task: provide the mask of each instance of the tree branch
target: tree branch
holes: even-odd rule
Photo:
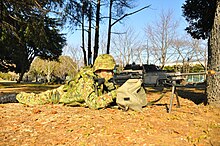
[[[124,15],[118,19],[113,23],[110,25],[112,26],[116,24],[116,23],[120,21],[124,18],[128,16],[132,15],[141,11],[145,9],[150,7],[152,5],[148,5],[148,6],[143,7],[138,10],[134,11],[135,12],[128,13]]]

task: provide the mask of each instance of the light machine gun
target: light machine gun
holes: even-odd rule
[[[113,72],[116,72],[113,77],[110,81],[114,83],[114,84],[119,86],[119,87],[123,85],[124,83],[130,79],[141,79],[142,82],[141,87],[143,87],[145,90],[145,85],[149,84],[147,83],[143,83],[145,79],[145,72],[143,67],[139,65],[131,64],[128,68],[124,67],[126,68],[122,71],[118,73],[117,74],[116,70],[118,66],[115,67],[115,71]],[[166,81],[160,82],[162,83],[158,85],[160,86],[167,87],[172,87],[172,93],[170,99],[170,104],[168,112],[170,113],[172,109],[172,106],[174,95],[176,95],[177,105],[177,107],[180,107],[180,104],[177,92],[176,91],[176,81],[173,77],[172,79],[170,76],[166,78]],[[159,101],[164,95],[164,93],[162,93],[162,94],[159,98],[154,101],[153,101],[146,103],[146,107],[148,105],[151,105]]]
[[[116,85],[120,86],[124,84],[127,80],[132,79],[141,79],[143,78],[142,74],[141,74],[137,72],[122,72],[118,74],[114,74],[113,79],[112,77],[109,81],[114,83]]]
[[[132,66],[133,68],[126,69],[120,72],[118,72],[115,70],[114,69],[114,74],[112,78],[109,80],[107,81],[113,83],[116,87],[117,89],[117,93],[116,102],[119,108],[120,108],[126,111],[126,110],[131,109],[137,111],[142,111],[142,107],[153,104],[160,100],[163,96],[160,96],[160,98],[154,101],[148,102],[147,103],[146,96],[146,92],[145,88],[143,84],[143,72],[140,68],[140,65],[139,67],[135,66]],[[99,79],[95,79],[96,85],[99,85],[104,84],[105,80],[102,78],[97,78]],[[117,69],[117,66],[114,68]]]
[[[124,84],[127,80],[132,79],[143,79],[143,69],[140,65],[136,65],[134,64],[130,66],[124,66],[126,67],[122,70],[124,71],[118,71],[119,69],[118,70],[119,66],[117,65],[116,65],[113,71],[114,73],[113,78],[110,79],[110,82],[112,82],[116,85],[120,86]]]
[[[145,85],[147,85],[143,83],[144,77],[144,72],[145,71],[141,70],[140,66],[132,66],[128,69],[122,70],[124,71],[118,72],[116,71],[118,67],[117,65],[114,70],[114,73],[113,78],[112,78],[107,82],[111,82],[113,83],[120,88],[122,86],[127,86],[128,90],[126,91],[124,91],[125,87],[122,92],[122,94],[127,96],[121,99],[125,99],[121,102],[128,102],[130,105],[133,102],[145,103],[141,105],[143,106],[141,107],[154,104],[160,100],[164,95],[164,93],[162,93],[160,97],[157,99],[153,101],[148,102],[143,101],[143,98],[137,97],[142,100],[135,100],[133,97],[132,99],[127,97],[128,95],[126,94],[132,90],[130,90],[128,89],[136,86],[137,84],[136,80],[137,81],[139,82],[139,86],[142,91],[141,95],[144,96],[142,88],[143,89],[145,90]],[[176,81],[171,78],[167,78],[166,82],[162,82],[162,84],[160,84],[160,86],[167,87],[167,86],[172,87],[172,93],[170,99],[169,113],[171,112],[174,95],[175,93],[177,101],[177,106],[180,107],[180,104],[178,96],[176,90]],[[98,78],[94,80],[98,83],[98,85],[104,84],[105,80],[104,78]],[[132,105],[132,108],[136,110],[140,110],[141,109],[139,105],[138,109],[137,106]],[[130,85],[129,88],[125,83],[128,81]],[[127,110],[127,106],[123,109]],[[133,78],[133,82],[131,81]],[[139,90],[135,91],[138,92]]]
[[[116,99],[117,107],[126,111],[129,109],[137,111],[142,111],[142,107],[147,105],[146,97],[146,93],[143,85],[142,78],[143,78],[142,74],[136,71],[129,70],[118,72],[116,70],[118,66],[116,66],[113,72],[114,72],[114,74],[112,78],[108,80],[108,82],[113,83],[116,88],[115,88],[117,91],[117,95]],[[101,85],[102,83],[104,88],[105,86],[105,79],[101,78],[97,78],[96,80],[95,78],[96,85]]]

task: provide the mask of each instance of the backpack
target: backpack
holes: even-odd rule
[[[141,79],[128,79],[124,84],[117,89],[117,93],[116,102],[118,106],[122,109],[126,111],[129,109],[131,109],[135,111],[142,111],[142,107],[146,105],[147,104],[146,97],[146,93],[144,87],[143,88]]]

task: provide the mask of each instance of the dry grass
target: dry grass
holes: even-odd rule
[[[120,145],[139,146],[174,146],[178,145],[185,146],[216,146],[220,145],[220,109],[210,106],[205,106],[202,104],[204,96],[204,90],[192,88],[180,88],[177,90],[180,97],[181,108],[177,108],[173,106],[171,114],[167,113],[171,92],[169,91],[165,94],[164,98],[154,105],[145,107],[142,112],[129,111],[125,112],[117,109],[113,109],[109,108],[100,110],[93,110],[81,107],[71,107],[60,105],[49,105],[27,106],[18,103],[8,104],[0,104],[0,145],[57,145],[65,145],[70,146],[74,145],[87,146],[95,145],[104,146]],[[22,91],[37,92],[57,87],[54,85],[18,84],[1,84],[1,90],[2,94]],[[147,100],[151,100],[156,99],[160,96],[160,92],[148,92],[147,96]],[[172,103],[176,106],[176,100]],[[200,101],[200,103],[196,103],[195,101]]]

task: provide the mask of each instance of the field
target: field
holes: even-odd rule
[[[70,107],[62,105],[52,105],[26,106],[18,103],[0,104],[0,146],[17,145],[71,145],[89,146],[94,145],[102,146],[117,145],[126,146],[130,145],[139,146],[166,146],[179,145],[188,146],[192,145],[201,146],[220,146],[220,109],[212,106],[204,106],[203,102],[205,102],[204,89],[196,88],[181,88],[183,87],[177,89],[180,99],[181,108],[175,108],[176,100],[174,100],[171,114],[167,112],[169,107],[171,91],[167,91],[164,98],[154,105],[143,108],[143,112],[125,111],[110,108],[99,110],[93,110],[81,107]],[[0,95],[11,93],[17,93],[21,91],[32,92],[38,92],[57,87],[57,85],[23,84],[5,83],[0,83]],[[160,92],[148,92],[147,99],[149,101],[156,99],[160,96]]]

